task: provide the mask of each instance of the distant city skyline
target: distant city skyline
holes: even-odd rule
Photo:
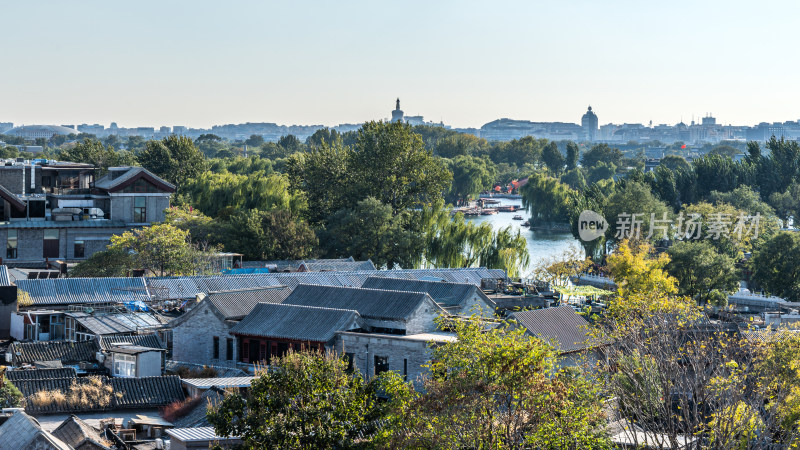
[[[800,5],[788,1],[760,2],[728,1],[652,3],[627,1],[595,2],[580,0],[573,2],[427,2],[379,3],[360,1],[343,4],[323,2],[140,2],[129,4],[88,1],[77,4],[58,2],[7,2],[2,8],[8,19],[0,29],[5,65],[0,74],[0,123],[45,124],[117,123],[123,127],[174,125],[201,128],[227,123],[270,122],[286,125],[334,125],[390,118],[388,105],[400,96],[406,115],[417,115],[458,128],[477,127],[499,118],[578,123],[588,104],[593,106],[601,123],[671,124],[712,113],[720,124],[751,125],[800,119],[800,94],[794,78],[799,63],[794,58],[793,22]]]

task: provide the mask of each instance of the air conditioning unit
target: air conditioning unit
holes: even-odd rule
[[[106,355],[101,352],[96,352],[96,360],[100,363],[102,364],[104,361],[106,357]]]

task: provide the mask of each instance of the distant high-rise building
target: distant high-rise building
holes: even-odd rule
[[[592,107],[590,105],[587,111],[582,117],[581,122],[581,126],[585,133],[586,137],[589,141],[594,141],[596,137],[597,131],[599,127],[599,121],[597,115],[592,111]]]
[[[399,97],[396,101],[396,109],[391,112],[392,116],[391,122],[402,122],[403,120],[404,113],[403,112],[400,108],[400,102]]]
[[[14,128],[14,124],[11,122],[0,122],[0,134],[2,134],[6,131],[10,130],[10,129]]]
[[[709,114],[708,116],[702,118],[702,125],[710,126],[712,125],[716,125],[716,119]]]

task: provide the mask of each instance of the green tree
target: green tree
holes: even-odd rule
[[[551,172],[552,173],[557,176],[562,172],[565,162],[564,158],[555,142],[551,141],[542,151],[542,160]]]
[[[414,267],[417,255],[421,253],[423,244],[421,235],[409,229],[407,214],[393,215],[391,206],[382,203],[377,199],[369,197],[356,203],[353,208],[346,208],[337,212],[329,218],[327,229],[320,234],[320,242],[330,257],[345,257],[352,256],[357,260],[371,259],[377,267],[393,268],[397,265],[404,267]]]
[[[620,166],[622,161],[623,155],[619,149],[610,147],[606,144],[599,144],[592,147],[581,156],[581,163],[583,167],[588,169],[594,167],[600,162],[604,162],[608,164],[612,164],[616,167]]]
[[[483,152],[488,146],[487,141],[470,134],[456,134],[445,137],[437,142],[432,153],[443,158],[454,158],[458,156],[475,156]]]
[[[20,390],[4,377],[0,375],[0,382],[2,385],[0,388],[0,407],[5,408],[16,408],[24,405],[24,397]]]
[[[465,202],[472,198],[476,197],[481,192],[490,188],[496,177],[494,166],[488,158],[479,158],[471,156],[460,155],[451,160],[448,167],[453,174],[453,180],[448,201],[460,203]]]
[[[142,269],[158,276],[193,275],[208,268],[208,256],[196,249],[190,242],[188,232],[179,229],[169,224],[158,224],[131,231],[127,231],[120,235],[112,236],[109,249],[113,251],[128,251],[132,253],[132,263],[135,268]]]
[[[128,165],[136,165],[136,159],[131,153],[123,151],[115,151],[113,147],[103,145],[99,140],[87,138],[71,147],[61,149],[58,153],[58,158],[65,161],[91,164],[99,169],[99,174],[101,175],[106,173],[109,167]]]
[[[779,232],[756,248],[750,261],[750,266],[752,273],[752,279],[764,290],[772,294],[785,298],[790,301],[800,301],[800,234],[789,232]]]
[[[274,359],[269,369],[258,370],[246,397],[234,394],[228,395],[220,404],[208,411],[207,418],[220,436],[240,436],[246,449],[280,448],[351,448],[368,445],[375,428],[372,422],[385,416],[377,394],[387,379],[397,383],[398,375],[391,372],[368,383],[357,373],[352,374],[347,370],[348,362],[329,353],[322,355],[310,352],[289,352],[286,356]]]
[[[289,157],[286,167],[290,190],[295,195],[302,193],[308,201],[308,219],[314,225],[322,223],[333,213],[350,205],[354,195],[353,181],[356,175],[352,167],[353,150],[338,143],[330,143],[324,142],[320,145],[311,147],[308,152],[294,154]]]
[[[81,278],[88,277],[125,277],[129,275],[129,270],[135,267],[133,255],[126,249],[116,248],[96,252],[70,269],[68,273],[69,277]]]
[[[420,136],[414,133],[410,126],[401,123],[367,122],[360,128],[352,160],[352,172],[359,174],[353,181],[361,199],[371,196],[392,207],[393,214],[397,214],[416,205],[427,204],[440,199],[451,183],[452,176],[441,159],[433,157],[430,151],[426,150]]]
[[[760,195],[749,186],[742,185],[729,192],[721,192],[715,191],[711,192],[710,199],[713,203],[717,204],[726,203],[750,215],[759,214],[764,217],[774,216],[775,212],[768,204],[762,201]]]
[[[706,241],[682,241],[669,248],[670,261],[666,266],[667,271],[678,280],[678,293],[693,298],[703,305],[712,300],[722,301],[720,306],[724,306],[727,302],[727,295],[734,292],[738,286],[739,277],[735,265],[735,261],[729,256],[718,252],[713,245]]]
[[[243,143],[249,147],[259,147],[264,144],[264,140],[263,136],[254,134],[249,137],[249,138]]]
[[[588,169],[587,174],[587,182],[590,184],[598,183],[604,180],[612,180],[616,173],[617,167],[612,163],[600,161]]]
[[[568,185],[574,190],[579,191],[583,191],[587,187],[587,183],[584,174],[583,170],[580,168],[574,168],[564,173],[560,178],[561,182]]]
[[[521,188],[522,200],[523,205],[531,215],[531,225],[554,223],[567,223],[576,192],[555,178],[538,174],[530,176],[526,185]]]
[[[279,209],[289,211],[298,216],[302,215],[306,209],[306,201],[302,195],[294,195],[290,192],[288,179],[282,174],[266,174],[260,171],[245,175],[237,175],[229,173],[216,174],[207,172],[186,182],[183,189],[183,193],[188,196],[194,206],[209,216],[217,216],[223,208],[231,208],[237,210],[258,209],[264,211]]]
[[[152,140],[147,142],[145,149],[137,156],[142,166],[162,178],[177,186],[178,190],[182,189],[188,181],[195,178],[204,172],[207,164],[204,155],[194,144],[192,140],[186,137],[172,135],[159,141]]]
[[[633,239],[640,238],[647,238],[652,231],[651,239],[661,239],[665,235],[664,231],[652,225],[667,226],[672,223],[654,223],[651,219],[662,221],[671,216],[671,209],[663,202],[654,196],[647,185],[637,181],[627,181],[618,185],[614,193],[610,195],[602,213],[609,224],[606,234],[606,239],[610,242],[619,242],[620,238],[629,237]],[[670,230],[666,230],[666,236],[670,238]],[[637,232],[636,221],[641,221]],[[637,215],[634,222],[633,214]]]
[[[447,327],[455,331],[458,339],[432,347],[432,361],[428,366],[433,376],[424,381],[424,393],[412,398],[386,447],[394,448],[609,448],[600,393],[585,377],[576,375],[575,369],[559,371],[556,367],[556,354],[548,344],[526,335],[524,328],[490,326],[481,318],[448,322]]]
[[[226,249],[243,253],[246,259],[257,260],[298,260],[313,257],[317,249],[318,241],[314,232],[305,221],[294,217],[289,211],[284,210],[262,211],[252,209],[236,213],[228,219],[227,235],[221,239]]]
[[[566,149],[566,170],[569,171],[577,168],[578,163],[579,159],[579,147],[573,141],[568,141]]]
[[[327,128],[322,128],[316,131],[310,136],[306,140],[306,146],[320,146],[324,143],[331,144],[331,145],[335,144],[342,145],[342,137],[340,133],[334,129],[330,129],[326,127]]]

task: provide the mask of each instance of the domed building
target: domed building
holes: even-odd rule
[[[10,136],[16,136],[28,139],[33,139],[42,138],[49,139],[56,135],[61,135],[78,134],[78,131],[72,128],[54,125],[25,125],[13,128],[3,133]]]
[[[599,120],[596,114],[592,111],[592,107],[590,105],[587,111],[582,117],[581,122],[581,126],[585,133],[587,140],[594,141],[596,137],[597,131],[599,127]]]

